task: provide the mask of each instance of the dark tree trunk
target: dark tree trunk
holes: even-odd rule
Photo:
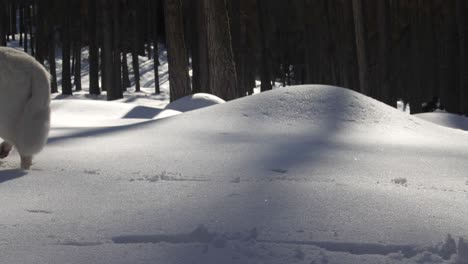
[[[126,52],[122,52],[122,66],[123,90],[126,91],[128,87],[131,87],[131,83],[129,77],[129,72],[128,65],[127,54]]]
[[[62,67],[62,94],[67,95],[72,95],[71,72],[71,66],[70,62],[71,58],[70,30],[70,16],[68,11],[68,6],[66,2],[63,2],[62,5],[62,34],[61,38],[62,42],[62,62],[63,60]]]
[[[33,31],[33,25],[37,24],[35,22],[36,16],[33,14],[36,14],[34,5],[31,5],[30,9],[29,7],[28,9],[29,21],[28,19],[29,26],[30,44],[31,55],[34,57],[35,57],[35,51],[36,44],[35,46],[36,38]],[[65,10],[62,12],[66,12]]]
[[[47,11],[48,5],[48,1],[45,0],[41,1],[37,1],[36,7],[38,20],[36,19],[36,50],[35,56],[36,60],[42,64],[44,64],[44,62],[47,52],[46,44],[47,40],[46,30],[46,24],[45,20],[48,19],[45,15]],[[16,16],[15,19],[16,21]]]
[[[204,1],[200,0],[201,1],[190,1],[197,6],[194,7],[196,11],[195,14],[195,23],[197,30],[192,32],[194,34],[193,39],[195,43],[193,46],[193,54],[194,54],[192,63],[193,67],[194,86],[196,92],[209,93],[213,93],[213,88],[210,83],[210,73],[208,59],[208,52],[206,18],[206,13]]]
[[[100,95],[99,80],[99,48],[97,34],[97,4],[95,0],[88,0],[89,12],[89,26],[88,30],[89,36],[88,34],[89,48],[89,68],[90,66],[89,72],[90,76],[89,83],[89,93],[93,95]]]
[[[160,0],[149,0],[151,8],[153,12],[151,17],[150,17],[153,23],[152,37],[153,47],[154,72],[154,76],[155,92],[156,94],[160,94],[160,89],[159,66],[160,64],[159,59],[159,48],[158,46],[159,28]]]
[[[45,18],[45,28],[47,29],[45,33],[47,40],[46,39],[47,45],[47,58],[49,65],[49,71],[52,77],[51,84],[51,93],[57,93],[58,91],[56,65],[56,41],[55,34],[56,34],[54,22],[52,18],[54,13],[56,10],[51,1],[46,1],[49,6],[45,11],[47,18]],[[20,20],[20,37],[23,33],[23,27],[24,21]],[[23,12],[20,10],[20,15]]]
[[[24,48],[24,52],[26,52],[26,54],[29,50],[29,47],[33,41],[32,37],[32,33],[31,24],[32,26],[30,11],[31,13],[29,5],[25,5],[24,9],[23,9],[25,21],[25,29]],[[29,35],[29,39],[28,41],[28,37]]]
[[[370,94],[369,79],[368,55],[366,35],[364,20],[364,14],[363,9],[362,0],[352,0],[353,11],[355,31],[356,49],[358,65],[359,69],[360,91],[363,94],[368,95]]]
[[[389,23],[388,4],[387,0],[382,0],[377,2],[378,6],[378,11],[379,45],[379,57],[380,61],[379,66],[379,77],[380,81],[379,94],[382,101],[389,105],[394,106],[397,98],[391,98],[390,91],[390,82],[389,73],[390,69],[389,64],[389,40],[390,32]]]
[[[16,1],[11,1],[10,4],[11,5],[10,8],[10,31],[12,38],[12,40],[16,40],[17,27],[16,18],[16,14],[17,6]]]
[[[210,86],[214,94],[226,100],[231,100],[238,97],[238,86],[236,68],[233,55],[229,21],[227,13],[226,4],[225,0],[204,0],[206,15],[207,43],[208,49],[208,59],[210,75]]]
[[[140,90],[140,82],[139,61],[139,56],[138,56],[140,44],[139,27],[138,20],[139,22],[138,15],[138,6],[137,2],[133,2],[132,4],[132,8],[131,13],[133,29],[132,30],[132,62],[134,78],[135,86],[135,91],[139,92]]]
[[[188,28],[187,30],[189,41],[189,48],[191,56],[192,78],[192,91],[195,95],[195,93],[200,93],[201,91],[200,77],[201,73],[200,69],[199,46],[199,27],[197,24],[200,15],[199,11],[198,6],[200,5],[200,1],[188,1],[188,10],[193,10],[193,12],[189,12],[187,20],[188,20],[187,24]]]
[[[23,46],[23,42],[24,26],[24,20],[23,5],[21,2],[19,5],[19,39],[19,45],[22,46]],[[1,10],[1,6],[0,8]]]
[[[263,0],[257,0],[257,12],[259,29],[260,49],[261,63],[260,68],[261,88],[261,92],[266,91],[272,89],[271,78],[269,67],[270,64],[268,60],[268,48],[266,43],[265,30],[264,12],[263,7]]]
[[[154,77],[155,91],[156,94],[160,94],[160,90],[159,67],[159,55],[158,44],[159,28],[160,0],[149,0],[150,8],[151,11],[152,9],[152,13],[149,18],[150,19],[150,23],[153,23],[151,33],[151,39],[153,46],[154,73]]]
[[[76,91],[80,91],[82,90],[81,79],[81,44],[79,43],[75,43],[74,48],[74,73],[74,81],[75,89]]]
[[[112,0],[112,33],[113,37],[112,44],[112,54],[113,63],[112,61],[113,76],[113,80],[111,90],[108,90],[107,97],[108,100],[113,100],[123,98],[123,94],[121,72],[121,58],[120,35],[120,22],[119,24],[120,16],[120,0]]]
[[[55,48],[56,48],[55,41],[55,32],[54,30],[50,30],[49,34],[48,55],[49,68],[51,76],[52,76],[51,87],[51,93],[57,93],[58,91],[57,82],[56,63],[55,59],[56,55]]]
[[[468,79],[468,66],[467,61],[468,59],[466,47],[467,43],[466,41],[467,25],[467,21],[466,17],[467,13],[466,10],[467,6],[466,5],[465,0],[456,0],[456,9],[457,25],[458,33],[459,55],[458,64],[459,70],[459,101],[460,108],[459,112],[468,115]]]
[[[111,15],[112,3],[109,2],[112,0],[101,0],[102,6],[101,5],[102,12],[103,26],[102,30],[103,34],[102,55],[102,84],[103,90],[107,91],[107,96],[109,100],[109,93],[112,93],[113,77],[113,56],[112,50],[113,46],[112,31],[112,19]]]
[[[6,11],[6,5],[4,1],[5,0],[0,0],[0,46],[6,46]]]
[[[169,69],[170,97],[170,101],[174,101],[191,93],[189,76],[188,71],[188,59],[185,45],[183,23],[181,0],[164,0],[165,23],[166,27],[166,38]]]

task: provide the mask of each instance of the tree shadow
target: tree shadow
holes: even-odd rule
[[[123,116],[122,118],[127,119],[151,119],[158,115],[159,114],[164,110],[151,107],[141,106],[136,106]]]
[[[6,170],[0,170],[0,184],[8,181],[23,177],[23,176],[27,175],[27,171],[18,169],[8,169]]]
[[[160,119],[152,119],[132,124],[125,125],[119,126],[108,127],[104,127],[94,128],[96,127],[88,128],[80,128],[82,129],[73,128],[76,132],[65,135],[55,136],[49,137],[46,144],[54,144],[66,140],[76,138],[82,138],[89,137],[98,136],[106,134],[113,134],[117,133],[131,130],[150,125],[156,122],[158,123],[162,122],[166,122],[168,118],[162,118]],[[64,130],[68,128],[58,128],[60,130]],[[152,113],[147,113],[147,115],[152,115]],[[133,115],[130,111],[129,114]],[[138,118],[142,118],[140,115]],[[131,118],[130,116],[125,118]]]

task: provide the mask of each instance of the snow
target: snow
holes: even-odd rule
[[[466,263],[466,241],[459,238],[468,236],[467,176],[468,136],[466,132],[435,125],[387,106],[370,98],[342,88],[316,85],[286,87],[185,113],[158,119],[166,110],[136,103],[110,102],[56,98],[52,103],[52,127],[47,147],[36,158],[31,172],[18,170],[19,157],[15,154],[0,163],[0,262],[9,263],[327,263]],[[405,180],[404,187],[394,180]]]
[[[468,131],[468,117],[460,115],[444,112],[439,112],[437,111],[435,112],[416,114],[417,117],[436,124],[447,127],[457,129]]]
[[[166,109],[171,109],[180,111],[185,112],[194,110],[218,104],[224,103],[224,100],[214,95],[205,93],[198,93],[186,96],[172,102],[166,106]]]

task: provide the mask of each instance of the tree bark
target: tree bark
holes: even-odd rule
[[[132,61],[134,77],[135,87],[135,91],[138,92],[140,91],[140,82],[139,61],[138,50],[140,45],[139,44],[140,38],[138,34],[139,33],[138,24],[138,7],[136,2],[132,2],[132,8],[131,12],[133,29],[132,30]]]
[[[259,29],[260,50],[261,62],[260,68],[261,86],[261,91],[263,92],[272,89],[271,80],[271,76],[269,68],[268,55],[268,46],[267,48],[265,33],[266,35],[265,28],[264,14],[263,5],[263,0],[257,0],[257,13]]]
[[[101,0],[102,17],[103,21],[103,30],[102,42],[103,40],[102,49],[102,84],[103,90],[107,91],[107,96],[110,101],[111,98],[108,92],[112,93],[113,77],[113,63],[112,50],[113,46],[112,39],[112,30],[111,5],[113,3],[109,3],[109,0]]]
[[[194,49],[193,53],[195,54],[193,64],[194,84],[197,92],[208,93],[213,93],[213,88],[210,83],[210,73],[208,59],[207,29],[206,24],[206,14],[204,0],[198,1],[193,1],[196,5],[196,13],[195,17],[197,29],[195,37],[196,45],[194,45]]]
[[[367,44],[365,27],[364,20],[364,14],[363,9],[362,0],[352,0],[353,13],[355,30],[356,51],[359,71],[360,91],[363,94],[368,95],[370,94],[369,83],[369,78],[368,55]]]
[[[206,17],[207,40],[208,52],[208,59],[210,75],[210,86],[214,94],[226,100],[231,100],[238,97],[238,87],[237,76],[232,47],[232,43],[230,31],[229,20],[227,15],[226,2],[223,0],[203,0],[205,5]]]
[[[70,65],[71,55],[70,24],[70,15],[68,11],[68,7],[66,2],[62,2],[62,7],[62,54],[62,94],[67,95],[72,95],[71,72],[71,63]]]
[[[160,94],[160,90],[159,67],[159,45],[158,41],[159,35],[159,20],[160,0],[149,0],[151,9],[152,11],[151,20],[153,24],[151,37],[152,35],[153,49],[154,71],[154,76],[155,92],[156,94]]]
[[[5,22],[6,18],[6,14],[5,9],[6,11],[6,5],[4,1],[5,0],[0,0],[0,46],[6,46],[6,24]]]
[[[389,25],[388,4],[387,0],[380,0],[377,2],[378,8],[379,48],[379,81],[380,85],[379,90],[379,96],[381,100],[387,104],[392,106],[395,104],[396,98],[391,98],[390,93],[390,84],[389,73],[390,69],[389,64],[389,34],[390,36]]]
[[[89,83],[89,93],[93,95],[100,95],[99,80],[99,48],[97,34],[97,4],[95,0],[88,0],[89,14],[88,40],[89,42],[89,68],[90,66],[89,72],[90,76]]]
[[[190,81],[188,71],[188,58],[185,44],[182,12],[182,8],[180,0],[164,0],[165,23],[166,29],[166,35],[167,51],[169,67],[170,98],[171,102],[187,95],[191,94]]]
[[[107,100],[113,100],[123,98],[122,80],[121,73],[121,62],[120,23],[119,23],[121,15],[120,12],[120,0],[111,0],[112,8],[112,43],[112,60],[113,80],[111,88],[113,90],[107,92]]]
[[[74,48],[74,56],[75,60],[74,69],[74,81],[75,89],[76,91],[80,91],[82,90],[81,77],[81,43],[75,43]]]
[[[466,8],[465,0],[456,0],[456,8],[457,25],[458,33],[459,55],[458,64],[459,70],[459,103],[460,107],[459,112],[468,115],[468,87],[467,89],[468,81],[467,82],[468,75],[468,66],[467,62],[466,62],[468,58],[466,48],[467,43],[466,38],[467,29]]]

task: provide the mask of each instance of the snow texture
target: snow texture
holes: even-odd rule
[[[465,132],[431,124],[352,91],[336,87],[315,85],[287,87],[162,119],[154,119],[154,110],[137,111],[134,104],[55,99],[52,103],[52,126],[46,149],[37,157],[32,172],[19,171],[15,157],[0,162],[0,198],[2,202],[0,221],[0,263],[7,263],[339,263],[466,263],[468,249],[462,237],[468,235],[467,176],[468,136]],[[405,188],[391,181],[399,178],[406,179]]]
[[[172,102],[166,106],[166,109],[176,110],[181,112],[185,112],[194,110],[209,106],[220,104],[225,102],[224,100],[214,95],[205,93],[197,93],[195,94],[186,96]]]
[[[430,112],[432,113],[428,113],[416,114],[417,117],[436,124],[447,127],[468,131],[468,117],[460,115],[444,112]]]

